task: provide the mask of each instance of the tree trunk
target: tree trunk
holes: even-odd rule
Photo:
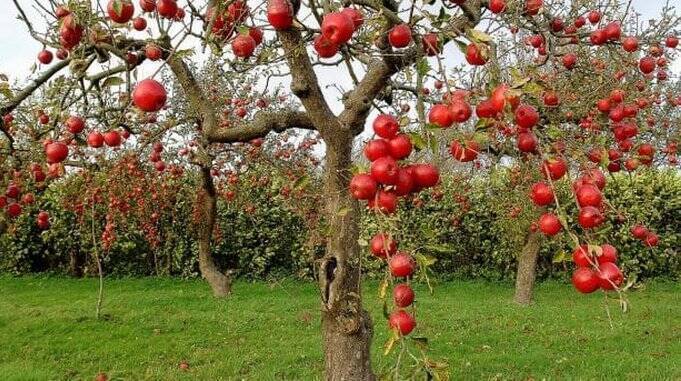
[[[526,242],[518,259],[518,263],[516,285],[514,301],[519,304],[525,306],[529,305],[532,301],[533,291],[536,274],[536,267],[538,255],[540,248],[541,233],[533,232],[527,235]]]
[[[80,252],[80,250],[71,250],[69,253],[69,274],[74,277],[81,277],[83,274],[83,266],[84,260],[83,256]]]
[[[198,234],[199,256],[199,267],[202,275],[210,285],[216,297],[224,297],[230,295],[232,281],[231,276],[220,271],[217,266],[212,255],[212,236],[216,217],[217,201],[216,192],[209,166],[201,166],[202,180],[202,185],[198,195],[197,202],[201,212],[201,219]]]
[[[359,229],[358,225],[359,213],[358,204],[349,194],[352,137],[349,133],[335,141],[327,141],[327,148],[325,174],[325,193],[328,198],[326,206],[326,219],[329,231],[325,257],[320,261],[319,278],[322,297],[322,317],[323,341],[325,357],[325,378],[329,381],[370,381],[375,379],[372,369],[370,348],[373,334],[373,324],[368,312],[362,308],[359,260],[360,252],[358,243]]]

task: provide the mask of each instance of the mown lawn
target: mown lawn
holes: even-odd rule
[[[110,280],[106,281],[105,320],[94,320],[96,281],[39,277],[12,278],[0,276],[0,380],[92,380],[99,371],[105,371],[113,380],[312,380],[321,378],[322,370],[317,292],[313,284],[289,281],[274,284],[241,282],[236,284],[234,296],[226,300],[214,300],[203,282],[153,278]],[[428,296],[423,288],[417,288],[420,304],[419,331],[431,339],[431,357],[447,359],[454,379],[644,379],[648,380],[681,379],[681,284],[654,283],[629,294],[631,311],[623,315],[614,303],[611,308],[614,329],[610,329],[601,293],[582,297],[565,284],[545,283],[538,287],[536,304],[529,308],[518,307],[511,303],[512,285],[477,282],[455,282],[436,285],[436,295]],[[380,312],[374,284],[367,286],[365,298],[376,321],[375,367],[380,370],[389,362],[379,353],[388,333]],[[191,365],[188,371],[179,370],[178,365],[184,359]]]

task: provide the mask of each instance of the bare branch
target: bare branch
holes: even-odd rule
[[[0,115],[4,115],[11,112],[36,90],[45,83],[57,73],[71,62],[71,57],[54,64],[50,68],[35,79],[12,99],[7,103],[0,107]]]

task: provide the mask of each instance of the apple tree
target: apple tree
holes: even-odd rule
[[[99,2],[71,0],[64,3],[36,1],[31,5],[36,17],[15,0],[18,17],[25,23],[29,37],[42,46],[37,58],[41,65],[30,84],[17,88],[5,82],[2,102],[3,164],[16,172],[2,180],[9,186],[4,207],[10,219],[20,213],[18,181],[32,177],[29,185],[69,174],[71,166],[87,166],[113,159],[122,144],[148,159],[161,174],[168,168],[159,157],[166,147],[166,160],[197,167],[202,180],[196,195],[200,270],[218,297],[231,291],[231,277],[211,256],[218,192],[214,179],[216,165],[230,148],[242,143],[259,144],[271,134],[295,133],[323,144],[323,217],[326,251],[315,267],[320,291],[326,379],[333,380],[375,380],[370,353],[374,324],[362,304],[361,281],[365,251],[358,242],[360,202],[365,202],[379,216],[382,228],[369,243],[371,253],[386,261],[386,280],[381,287],[387,321],[394,333],[386,348],[388,353],[398,344],[394,373],[397,379],[402,372],[440,377],[444,366],[421,355],[425,339],[411,335],[416,326],[412,279],[424,278],[431,260],[399,241],[399,220],[394,215],[402,200],[439,184],[440,168],[450,167],[452,162],[473,163],[470,172],[486,166],[511,166],[523,185],[532,187],[532,202],[546,209],[537,220],[537,229],[550,237],[565,229],[576,246],[574,285],[583,292],[624,289],[624,280],[612,248],[606,247],[607,233],[598,231],[609,210],[599,191],[606,183],[601,167],[615,173],[622,166],[629,170],[665,158],[674,166],[678,133],[674,109],[679,102],[667,67],[678,43],[673,31],[679,20],[667,7],[656,23],[640,23],[627,4],[530,0],[470,0],[409,2],[362,0],[340,2],[287,0],[241,1],[112,0]],[[555,183],[574,176],[578,217],[564,214]],[[363,144],[370,166],[353,165],[353,145],[367,128],[378,136]],[[652,247],[657,237],[642,227],[634,233]],[[389,286],[399,280],[389,302],[386,297]],[[533,271],[532,259],[521,273]]]

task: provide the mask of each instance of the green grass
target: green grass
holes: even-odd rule
[[[37,277],[18,278],[0,277],[0,380],[92,380],[97,372],[104,371],[115,380],[231,380],[320,379],[323,371],[320,343],[318,295],[313,284],[287,281],[276,284],[238,282],[232,299],[214,300],[204,282],[153,278],[110,280],[106,281],[105,320],[94,320],[96,281]],[[426,295],[424,288],[416,288],[419,299],[419,332],[431,338],[431,357],[447,359],[454,379],[643,379],[648,380],[681,379],[681,284],[651,283],[645,289],[629,293],[631,311],[623,315],[614,304],[611,309],[614,329],[610,329],[601,293],[582,297],[565,284],[547,283],[539,285],[535,305],[523,309],[510,302],[513,291],[511,285],[477,282],[456,282],[437,285],[435,296]],[[375,368],[380,369],[393,359],[381,357],[381,348],[388,334],[376,297],[376,288],[375,284],[367,287],[365,298],[376,322],[374,360]],[[190,363],[190,371],[181,371],[177,364],[184,359]]]

